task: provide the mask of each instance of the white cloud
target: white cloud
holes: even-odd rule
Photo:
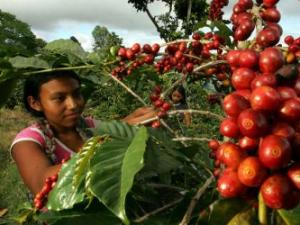
[[[0,0],[0,9],[16,15],[17,18],[29,24],[36,35],[48,41],[60,38],[68,38],[73,35],[82,42],[85,49],[90,50],[92,47],[93,41],[91,33],[93,29],[96,25],[105,26],[111,31],[113,31],[123,39],[125,45],[130,45],[136,42],[146,43],[161,42],[158,34],[154,26],[146,14],[142,12],[137,12],[135,8],[125,0]],[[282,18],[280,22],[284,30],[285,34],[292,34],[296,36],[300,36],[298,32],[300,29],[300,0],[281,0],[278,4],[278,8],[282,14]],[[154,16],[166,11],[165,5],[157,1],[149,7]],[[230,6],[226,8],[226,18],[230,18],[232,6],[235,1],[230,1]]]
[[[17,18],[29,24],[36,35],[48,41],[60,38],[68,38],[73,35],[80,41],[85,49],[91,50],[93,43],[91,32],[96,25],[105,26],[111,31],[113,31],[124,40],[124,44],[128,45],[138,41],[146,42],[160,41],[159,35],[156,31],[154,26],[148,17],[145,12],[137,12],[135,8],[125,0],[51,0],[46,1],[36,0],[0,0],[0,9],[16,15]],[[164,5],[155,3],[151,5],[150,9],[153,15],[160,14],[164,9]]]
[[[154,32],[154,27],[145,13],[141,12],[137,12],[131,4],[127,3],[127,0],[50,0],[46,1],[36,0],[0,0],[0,8],[5,11],[15,14],[20,19],[30,24],[33,28],[41,30],[50,30],[55,28],[60,21],[71,21],[79,23],[92,23],[111,27],[120,29],[141,30]],[[153,4],[151,11],[155,14],[160,13],[163,8],[161,4]]]

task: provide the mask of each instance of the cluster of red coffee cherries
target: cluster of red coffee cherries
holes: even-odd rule
[[[111,74],[119,79],[122,79],[131,74],[133,70],[145,64],[153,65],[158,74],[163,74],[173,70],[177,71],[184,74],[193,73],[196,66],[201,64],[206,61],[215,60],[214,56],[217,52],[217,59],[222,59],[222,46],[225,42],[224,38],[216,34],[209,32],[202,34],[197,32],[192,35],[192,39],[168,43],[163,52],[159,53],[161,46],[157,44],[150,45],[145,43],[142,47],[138,42],[134,44],[129,48],[121,47],[118,51],[118,55],[120,58],[118,65],[112,69]],[[224,79],[222,75],[220,73],[220,79]]]
[[[209,13],[208,18],[212,21],[218,20],[222,20],[223,13],[222,8],[228,5],[229,0],[212,0],[212,2],[210,4]]]
[[[58,178],[58,174],[56,174],[50,177],[46,178],[44,185],[41,191],[36,194],[34,200],[34,204],[35,208],[40,210],[41,209],[44,207],[47,200],[47,197],[49,193],[54,187]]]
[[[239,0],[234,6],[232,15],[231,20],[233,24],[234,38],[237,41],[243,41],[248,39],[252,33],[256,25],[256,20],[261,20],[263,28],[256,36],[256,44],[261,47],[264,48],[272,46],[278,43],[281,35],[282,35],[282,28],[278,23],[281,17],[280,13],[276,7],[278,0],[270,0],[256,1],[260,8],[259,15],[254,15],[251,10],[254,4],[252,0]]]
[[[47,198],[50,192],[54,187],[56,184],[58,177],[58,173],[56,174],[51,176],[47,178],[46,179],[43,187],[40,192],[39,192],[35,195],[34,202],[34,207],[39,210],[43,208],[45,205],[47,201]],[[62,164],[69,160],[69,158],[66,158],[61,161]]]
[[[217,51],[219,57],[221,57],[222,51],[221,47],[224,43],[224,38],[218,35],[211,32],[208,32],[203,35],[199,33],[194,33],[192,36],[192,40],[190,43],[184,42],[178,42],[168,45],[165,49],[165,53],[162,58],[157,61],[154,65],[158,73],[165,73],[173,69],[179,72],[184,73],[190,73],[194,72],[195,66],[202,64],[204,60],[208,60],[211,59],[212,55],[211,51]]]
[[[161,94],[162,90],[160,86],[155,86],[155,87],[152,94],[150,95],[150,99],[156,110],[158,110],[157,116],[160,118],[162,118],[166,116],[168,111],[171,109],[172,105],[168,102],[161,98]],[[151,125],[153,128],[157,128],[161,126],[161,124],[159,120],[154,120]]]
[[[134,43],[130,48],[121,47],[118,51],[118,55],[121,59],[118,66],[113,69],[111,73],[112,75],[117,77],[120,79],[122,79],[127,76],[131,74],[134,69],[145,64],[153,64],[155,56],[156,56],[160,49],[160,45],[156,43],[151,46],[149,44],[145,44],[141,47],[142,46],[138,43]]]
[[[236,90],[224,97],[223,107],[226,117],[220,124],[220,133],[231,140],[221,144],[213,139],[208,146],[213,150],[212,155],[215,159],[216,170],[215,174],[218,178],[217,187],[220,195],[226,198],[241,196],[250,191],[256,190],[262,194],[265,204],[271,208],[293,208],[299,203],[300,199],[300,100],[300,67],[298,63],[288,64],[281,49],[277,47],[269,47],[258,53],[254,49],[232,50],[228,52],[226,59],[232,70],[231,83]]]

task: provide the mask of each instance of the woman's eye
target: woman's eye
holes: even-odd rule
[[[64,100],[64,97],[62,96],[57,96],[52,99],[55,101],[59,101],[59,102]]]

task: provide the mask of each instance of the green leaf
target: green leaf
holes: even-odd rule
[[[195,23],[194,30],[202,29],[201,28],[209,26],[207,24],[207,19],[204,19],[202,20],[196,24]]]
[[[138,129],[134,127],[129,125],[126,123],[119,121],[110,121],[112,122],[99,121],[98,124],[94,130],[94,134],[97,135],[108,135],[113,138],[115,139],[124,140],[128,140],[133,138],[134,137],[137,130]]]
[[[291,210],[279,210],[277,211],[278,213],[286,224],[287,225],[299,225],[300,217],[300,203],[297,207]]]
[[[232,36],[232,30],[222,21],[213,21],[213,25],[218,28],[218,29],[223,35],[221,36]]]
[[[168,152],[172,150],[169,150],[161,149],[161,146],[158,145],[151,141],[147,146],[147,150],[145,154],[145,166],[142,171],[141,178],[142,178],[149,175],[154,175],[167,173],[172,170],[177,168],[183,164]]]
[[[91,160],[90,164],[91,178],[90,188],[92,193],[118,217],[126,224],[130,224],[129,223],[125,210],[125,204],[126,196],[132,187],[135,175],[140,171],[144,164],[143,158],[146,147],[146,143],[148,138],[147,128],[141,127],[136,133],[132,140],[114,140],[105,143],[99,147],[101,149],[97,153]]]
[[[98,202],[98,206],[94,207],[84,210],[82,208],[66,210],[61,211],[57,212],[53,211],[48,211],[37,216],[38,221],[46,222],[49,225],[121,225],[121,221],[115,216],[106,208]]]
[[[81,46],[77,43],[71,40],[65,39],[59,39],[48,43],[45,47],[45,50],[48,50],[52,52],[62,54],[60,55],[71,54],[83,60],[84,59],[86,58],[87,54]]]
[[[20,224],[22,224],[26,222],[27,221],[31,221],[33,214],[33,210],[31,209],[22,209],[17,216],[14,216],[10,219]]]
[[[48,197],[48,202],[46,206],[49,210],[53,210],[57,211],[65,209],[71,209],[74,205],[83,201],[85,196],[84,182],[85,178],[85,174],[78,178],[79,180],[79,184],[77,188],[73,188],[73,179],[75,171],[76,165],[79,155],[77,154],[71,158],[68,162],[64,163],[59,174],[58,180],[54,188],[50,193]]]
[[[37,57],[27,57],[17,56],[13,58],[8,59],[10,60],[9,61],[13,66],[14,67],[20,69],[28,68],[45,69],[50,68],[49,64],[47,63],[48,62]]]
[[[226,224],[231,221],[230,220],[234,218],[234,216],[246,209],[248,207],[245,203],[245,202],[239,199],[222,199],[213,204],[213,209],[211,213],[210,218],[209,225],[215,225]]]
[[[249,209],[251,210],[248,210],[241,212],[237,214],[232,218],[228,224],[229,225],[252,225],[257,224],[256,215],[255,210]]]
[[[101,57],[96,53],[98,52],[92,52],[87,55],[87,60],[95,64],[99,64],[101,61],[102,63],[102,61]]]
[[[234,35],[233,34],[231,29],[222,21],[215,21],[214,20],[213,25],[218,28],[219,31],[218,31],[215,33],[223,37],[224,39],[225,37],[225,41],[227,45],[231,46],[231,41],[230,36]]]
[[[0,99],[0,108],[4,106],[7,100],[11,95],[16,87],[17,83],[17,79],[8,79],[1,82],[0,83],[0,88],[1,92]]]
[[[55,61],[54,63],[52,62],[53,66],[57,67],[69,65],[81,65],[87,62],[86,61],[87,54],[81,46],[77,43],[71,40],[60,39],[51,42],[46,45],[44,49],[43,49],[47,56],[49,53],[53,54],[60,55],[60,59]]]
[[[102,143],[104,140],[105,142],[105,137],[93,137],[88,140],[85,143],[81,150],[78,154],[74,176],[73,181],[73,186],[76,190],[80,184],[80,183],[82,176],[86,176],[87,170],[88,170],[89,162],[91,158],[94,154],[97,148],[96,149],[97,144],[100,144],[100,139]]]

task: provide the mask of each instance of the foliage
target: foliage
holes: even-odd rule
[[[113,45],[116,48],[122,44],[122,39],[117,35],[113,32],[109,32],[107,28],[105,27],[96,26],[93,30],[92,33],[92,35],[94,39],[94,46],[93,48],[96,53],[97,51],[97,53],[101,59],[104,59],[109,53]]]
[[[0,56],[8,56],[23,55],[28,56],[32,55],[37,52],[37,50],[40,45],[35,36],[31,31],[29,25],[21,21],[16,18],[11,14],[4,12],[0,10]]]
[[[6,60],[1,57],[11,57],[19,55],[22,56],[31,56],[35,54],[42,48],[46,45],[45,41],[41,39],[36,37],[32,32],[28,24],[19,20],[13,15],[9,13],[0,10],[0,60]],[[15,90],[9,99],[6,103],[6,107],[13,109],[16,105],[20,105],[22,101],[22,81],[14,82],[16,81],[7,81],[8,85],[4,85],[11,90],[13,90],[15,85],[16,86]],[[4,91],[5,95],[9,93],[9,91]],[[3,68],[3,66],[0,66],[0,72]]]

